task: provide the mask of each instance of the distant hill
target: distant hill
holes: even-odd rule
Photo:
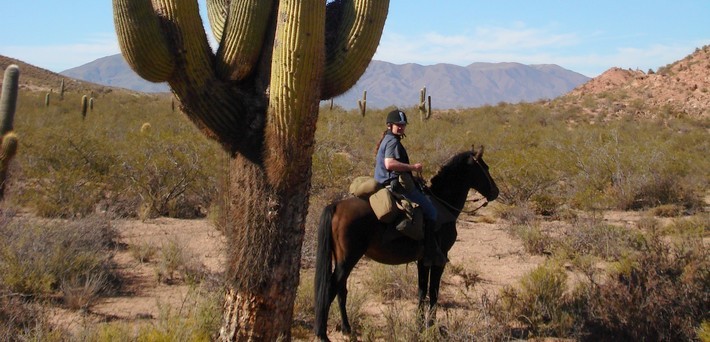
[[[83,92],[94,91],[98,93],[107,93],[116,89],[90,82],[75,79],[64,76],[46,69],[41,68],[10,57],[0,55],[0,71],[4,72],[8,65],[15,64],[20,68],[20,88],[35,91],[48,92],[52,91],[56,93],[59,89],[63,79],[65,91]]]
[[[372,61],[365,73],[354,87],[333,101],[346,108],[355,107],[364,90],[367,90],[367,104],[371,107],[383,108],[392,105],[408,107],[418,103],[421,88],[426,86],[428,95],[432,96],[432,106],[436,109],[465,108],[476,107],[487,104],[529,102],[545,99],[552,99],[564,94],[589,80],[586,76],[562,68],[556,65],[525,65],[517,63],[474,63],[465,67],[449,64],[439,64],[428,66],[413,64],[397,65],[380,61]]]
[[[357,100],[361,98],[363,91],[367,89],[367,102],[369,108],[382,108],[393,105],[400,106],[411,106],[418,103],[420,89],[426,86],[434,108],[440,109],[472,107],[503,102],[515,103],[523,101],[530,102],[542,99],[552,99],[566,93],[589,80],[586,76],[567,70],[555,65],[525,65],[517,63],[474,63],[466,67],[449,64],[440,64],[429,66],[414,64],[395,65],[391,63],[373,60],[364,75],[352,89],[334,100],[336,104],[348,109],[357,107]],[[99,59],[84,65],[60,72],[66,76],[106,85],[126,88],[146,92],[165,92],[170,91],[165,83],[151,83],[142,79],[131,70],[121,55],[117,54]]]
[[[578,87],[568,94],[560,98],[559,101],[583,103],[594,103],[597,105],[584,109],[590,114],[596,116],[612,116],[631,115],[635,117],[652,117],[662,111],[668,112],[674,115],[684,115],[695,118],[710,118],[710,46],[706,46],[697,49],[683,59],[659,68],[655,72],[651,70],[647,71],[615,68],[611,68],[597,77]]]
[[[167,83],[154,83],[144,80],[131,69],[121,54],[117,54],[111,56],[103,57],[86,64],[60,72],[60,74],[70,77],[109,86],[126,88],[137,91],[152,93],[170,91]]]

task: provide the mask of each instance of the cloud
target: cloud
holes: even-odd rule
[[[86,38],[84,42],[68,44],[42,45],[24,45],[0,46],[0,54],[10,57],[19,59],[30,64],[53,71],[58,72],[88,63],[102,57],[116,54],[120,52],[115,34],[114,32],[109,34],[94,34]]]
[[[383,36],[375,58],[398,64],[405,63],[416,63],[423,64],[446,63],[462,65],[467,65],[473,62],[500,62],[504,60],[491,60],[505,56],[523,56],[535,53],[543,49],[559,49],[563,47],[579,44],[580,40],[574,33],[557,34],[546,29],[529,28],[520,22],[508,28],[500,27],[479,27],[467,34],[446,35],[436,32],[430,32],[417,36],[410,36],[403,34],[386,32]]]
[[[698,41],[676,42],[672,45],[655,44],[644,46],[613,47],[607,43],[612,37],[601,31],[584,34],[555,32],[554,27],[544,28],[531,28],[522,23],[517,23],[508,27],[479,27],[468,33],[448,35],[435,32],[424,33],[419,35],[385,32],[374,59],[397,64],[414,63],[429,65],[439,63],[447,63],[465,66],[475,62],[516,62],[526,64],[555,64],[591,77],[595,77],[612,67],[630,68],[644,70],[655,69],[683,58],[708,42]]]

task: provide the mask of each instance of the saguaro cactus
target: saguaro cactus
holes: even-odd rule
[[[81,99],[81,111],[82,119],[85,119],[86,117],[88,104],[87,97],[86,95],[83,95]]]
[[[0,95],[0,140],[0,178],[0,200],[4,199],[4,192],[9,164],[16,153],[18,144],[18,139],[16,135],[13,131],[14,117],[16,108],[17,100],[19,76],[20,72],[18,66],[13,64],[8,66],[5,71],[3,80],[2,91]]]
[[[218,141],[231,156],[229,175],[228,237],[231,245],[227,268],[230,281],[226,293],[223,325],[220,334],[223,340],[273,340],[290,337],[293,302],[298,281],[300,253],[310,185],[311,163],[319,101],[343,93],[353,85],[366,69],[377,47],[388,11],[389,0],[207,0],[207,13],[216,41],[220,42],[216,53],[211,53],[195,0],[113,0],[115,24],[122,52],[131,67],[143,78],[156,82],[168,81],[182,111],[208,136]]]
[[[422,121],[430,118],[431,116],[432,111],[431,104],[431,96],[427,97],[426,92],[426,87],[423,87],[420,91],[420,99],[418,107],[420,112],[420,118]],[[428,103],[428,108],[427,106]]]
[[[363,117],[366,115],[367,105],[367,90],[363,91],[363,96],[361,100],[358,100],[358,105],[360,112]]]

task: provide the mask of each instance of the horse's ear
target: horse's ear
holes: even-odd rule
[[[484,152],[484,147],[482,144],[475,154],[475,157],[477,160],[481,158]]]

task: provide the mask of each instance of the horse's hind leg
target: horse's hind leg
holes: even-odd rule
[[[345,283],[338,289],[338,293],[337,295],[340,312],[341,316],[342,328],[342,332],[346,334],[350,334],[352,330],[349,321],[347,314],[346,308],[347,300],[347,295],[348,291]]]
[[[345,262],[336,264],[333,276],[334,286],[333,290],[337,291],[337,295],[342,324],[341,325],[341,331],[346,334],[350,334],[352,331],[346,309],[347,301],[347,279],[357,260],[354,262]]]

